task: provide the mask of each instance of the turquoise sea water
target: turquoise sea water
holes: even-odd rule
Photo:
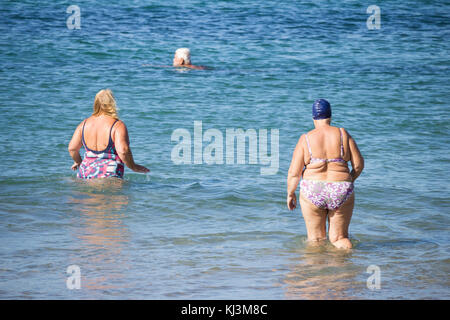
[[[450,3],[446,1],[275,1],[138,1],[113,1],[97,2],[33,1],[0,1],[0,299],[433,299],[450,299],[449,264],[449,98]],[[286,207],[286,176],[294,146],[301,134],[312,129],[311,104],[317,98],[327,98],[333,106],[333,124],[346,128],[356,140],[367,164],[356,185],[356,204],[349,232],[355,248],[349,253],[333,249],[331,245],[313,249],[305,244],[306,232],[300,209],[290,213]],[[91,113],[94,96],[101,88],[111,88],[116,95],[121,119],[127,124],[136,161],[152,169],[150,176],[136,174],[126,168],[124,183],[88,183],[75,180],[67,145],[76,126]],[[173,131],[182,127],[193,134],[194,121],[202,121],[203,130],[218,129],[225,137],[226,128],[279,129],[279,171],[273,175],[260,175],[261,164],[205,164],[175,165],[171,159]],[[190,47],[193,63],[209,66],[211,70],[178,70],[158,65],[170,65],[176,48]],[[69,290],[66,286],[67,266],[78,265],[81,271],[81,290]],[[368,31],[366,7],[375,4],[381,8],[381,29]],[[66,8],[73,3],[81,8],[81,29],[68,30]],[[371,290],[367,287],[369,265],[380,267],[381,289]]]

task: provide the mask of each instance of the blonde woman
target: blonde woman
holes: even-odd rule
[[[146,173],[150,170],[134,162],[132,153],[129,144],[129,139],[127,129],[125,125],[118,117],[116,107],[116,102],[110,89],[105,89],[98,92],[95,97],[92,115],[78,125],[68,146],[68,150],[74,162],[72,166],[72,170],[78,170],[77,177],[84,179],[101,178],[112,177],[123,178],[124,170],[124,164],[135,172]],[[80,156],[79,151],[82,146],[85,148],[86,152],[83,161]]]

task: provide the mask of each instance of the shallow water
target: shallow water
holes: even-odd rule
[[[450,299],[449,280],[449,115],[449,3],[428,1],[383,1],[378,4],[381,9],[381,30],[366,30],[366,8],[372,3],[316,1],[312,2],[286,1],[262,4],[255,1],[182,1],[145,5],[137,1],[105,1],[97,6],[81,0],[81,30],[67,29],[67,2],[3,1],[0,7],[0,171],[0,298],[45,299],[129,299]],[[367,165],[356,186],[356,203],[350,231],[355,248],[350,252],[337,251],[329,244],[313,248],[306,244],[306,231],[300,211],[288,212],[285,203],[286,176],[292,152],[299,136],[313,127],[310,117],[311,103],[321,96],[332,102],[334,125],[345,127],[357,141]],[[66,147],[77,124],[90,114],[95,93],[106,86],[115,92],[122,120],[127,124],[136,161],[153,170],[148,176],[125,171],[126,180],[89,183],[75,180]],[[219,129],[225,137],[226,128],[279,129],[279,171],[274,175],[261,175],[262,164],[208,164],[174,165],[170,154],[176,143],[170,140],[175,129],[184,128],[193,134],[194,121],[202,121],[203,129]],[[202,71],[155,67],[171,63],[175,48],[191,47],[193,63],[211,66],[213,70]],[[66,288],[67,266],[78,265],[81,271],[81,291]],[[371,290],[367,288],[368,266],[377,265],[381,272],[381,289]]]

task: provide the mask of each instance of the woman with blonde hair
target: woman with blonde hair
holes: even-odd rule
[[[125,125],[118,117],[115,99],[111,90],[105,89],[99,91],[95,97],[92,116],[79,123],[68,146],[68,150],[74,162],[72,166],[72,170],[78,170],[77,177],[84,179],[101,178],[112,177],[123,178],[124,170],[124,164],[132,170],[136,172],[145,173],[151,170],[135,163],[133,157],[129,144],[129,139],[127,129]],[[82,161],[79,151],[83,145],[86,151]]]

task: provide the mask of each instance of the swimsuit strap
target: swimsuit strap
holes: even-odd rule
[[[85,149],[89,150],[86,145],[84,137],[84,132],[85,124],[87,120],[88,119],[85,119],[83,124],[82,133],[82,142]]]
[[[120,121],[116,119],[112,125],[110,131],[109,138],[109,142],[108,147],[112,146],[113,143],[111,135],[112,131],[113,128],[116,123],[116,122]]]
[[[112,129],[116,123],[118,121],[120,121],[116,119],[116,121],[114,121],[113,125],[112,125],[110,130],[109,131],[109,140],[111,140],[112,142],[111,135]]]
[[[311,159],[312,157],[312,153],[309,142],[307,134],[305,134],[307,144],[310,156]]]
[[[343,143],[343,139],[342,128],[339,128],[340,132],[340,149],[341,159],[343,159],[344,152]]]

